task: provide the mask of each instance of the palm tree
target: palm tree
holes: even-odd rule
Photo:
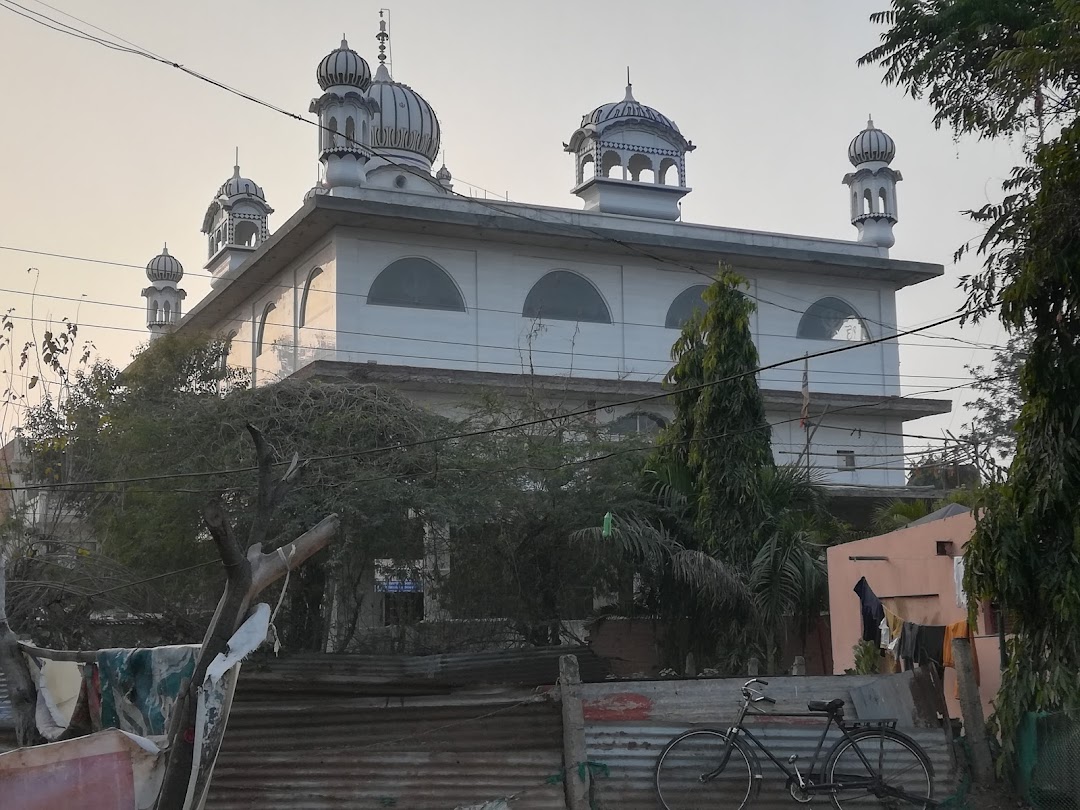
[[[751,655],[763,656],[774,670],[792,620],[803,639],[828,600],[824,548],[839,535],[838,525],[827,513],[821,488],[804,470],[791,467],[763,467],[755,482],[765,514],[756,531],[732,553],[724,539],[702,537],[697,518],[697,500],[692,479],[685,467],[669,460],[645,472],[654,507],[651,513],[614,516],[609,539],[598,529],[584,530],[579,536],[614,546],[635,581],[632,607],[656,619],[663,629],[665,664],[681,670],[689,652],[699,661],[714,661],[723,652],[727,668],[741,668]],[[750,563],[738,564],[748,544],[752,550]]]

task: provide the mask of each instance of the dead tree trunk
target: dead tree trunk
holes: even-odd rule
[[[7,682],[14,716],[16,744],[20,747],[40,744],[46,742],[36,727],[36,711],[37,691],[27,662],[20,649],[17,637],[8,622],[6,606],[6,555],[0,552],[0,668]]]
[[[203,640],[191,681],[181,693],[169,725],[166,770],[156,810],[182,810],[190,781],[194,756],[193,731],[195,727],[199,688],[205,679],[208,667],[218,654],[227,652],[229,640],[245,619],[253,598],[267,586],[326,546],[338,530],[338,517],[332,514],[277,553],[263,554],[262,549],[276,507],[301,470],[296,458],[283,477],[277,483],[273,479],[274,456],[260,432],[249,424],[248,429],[255,443],[258,465],[258,490],[255,511],[249,532],[246,552],[234,533],[228,516],[220,503],[211,503],[204,510],[204,521],[217,547],[227,574],[225,590]]]

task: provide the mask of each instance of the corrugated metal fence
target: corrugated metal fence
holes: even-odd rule
[[[505,798],[521,810],[564,810],[562,714],[555,690],[526,683],[553,684],[559,650],[510,652],[451,660],[372,660],[351,656],[308,656],[282,659],[244,669],[207,805],[207,810],[262,810],[273,807],[319,810],[326,808],[408,808],[412,810],[450,810]],[[605,681],[581,684],[587,754],[593,776],[593,797],[596,810],[656,810],[653,771],[658,753],[670,738],[694,725],[725,727],[733,721],[739,704],[742,679],[703,679],[684,681]],[[772,678],[766,692],[779,701],[774,711],[805,712],[807,701],[839,697],[848,702],[848,717],[856,719],[850,691],[880,682],[881,676]],[[754,728],[781,760],[796,752],[805,771],[822,730],[821,718],[777,718]],[[952,761],[942,729],[906,729],[929,754],[936,773],[938,798],[952,793]],[[765,779],[757,807],[791,807],[783,776],[763,760]],[[481,686],[501,679],[515,682],[514,686]]]
[[[586,723],[586,742],[593,779],[595,804],[603,810],[655,810],[654,767],[661,749],[673,736],[693,726],[725,728],[736,720],[743,680],[712,679],[689,681],[617,682],[585,684],[581,687]],[[834,676],[826,677],[770,678],[765,692],[779,702],[769,710],[779,712],[806,712],[808,700],[840,698],[847,702],[846,717],[856,719],[849,690],[872,682],[873,677]],[[782,762],[792,754],[799,754],[801,770],[806,771],[824,727],[821,718],[777,718],[753,723],[752,729]],[[952,760],[943,729],[903,729],[923,747],[934,765],[937,797],[942,798],[953,791]],[[782,774],[761,755],[764,781],[754,808],[789,808],[793,805]],[[714,796],[720,808],[726,799],[736,807],[741,796]]]
[[[528,650],[470,656],[434,656],[428,659],[377,659],[360,656],[293,656],[243,670],[206,808],[210,810],[250,810],[283,807],[299,810],[394,808],[445,810],[516,796],[512,806],[526,810],[565,810],[562,776],[562,724],[559,704],[546,688],[523,686],[476,686],[483,683],[552,683],[557,675],[559,650]]]

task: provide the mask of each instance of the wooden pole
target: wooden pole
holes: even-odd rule
[[[974,665],[970,638],[953,638],[952,643],[953,659],[957,673],[959,686],[961,710],[964,726],[964,732],[972,754],[973,777],[976,784],[983,786],[992,786],[995,777],[993,763],[987,736],[980,694],[976,683]]]
[[[591,775],[589,771],[585,735],[585,728],[580,688],[579,664],[575,655],[560,656],[559,688],[563,727],[563,758],[565,777],[564,783],[567,810],[590,810]]]

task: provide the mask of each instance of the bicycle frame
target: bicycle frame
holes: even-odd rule
[[[883,791],[909,801],[913,798],[904,792],[885,785],[878,770],[872,765],[857,742],[834,714],[826,712],[768,713],[751,709],[754,701],[747,695],[735,724],[728,729],[729,740],[726,744],[718,768],[700,778],[704,782],[717,778],[727,765],[733,746],[732,740],[742,736],[767,757],[787,778],[790,784],[795,784],[808,795],[846,791],[863,790],[874,792]],[[770,751],[764,742],[745,727],[744,723],[748,714],[769,717],[785,717],[794,718],[819,717],[827,720],[814,752],[807,774],[789,768]],[[867,770],[867,777],[854,777],[846,782],[824,783],[812,783],[830,730],[835,725],[843,738],[847,739]],[[831,745],[825,756],[826,762],[831,751]]]

